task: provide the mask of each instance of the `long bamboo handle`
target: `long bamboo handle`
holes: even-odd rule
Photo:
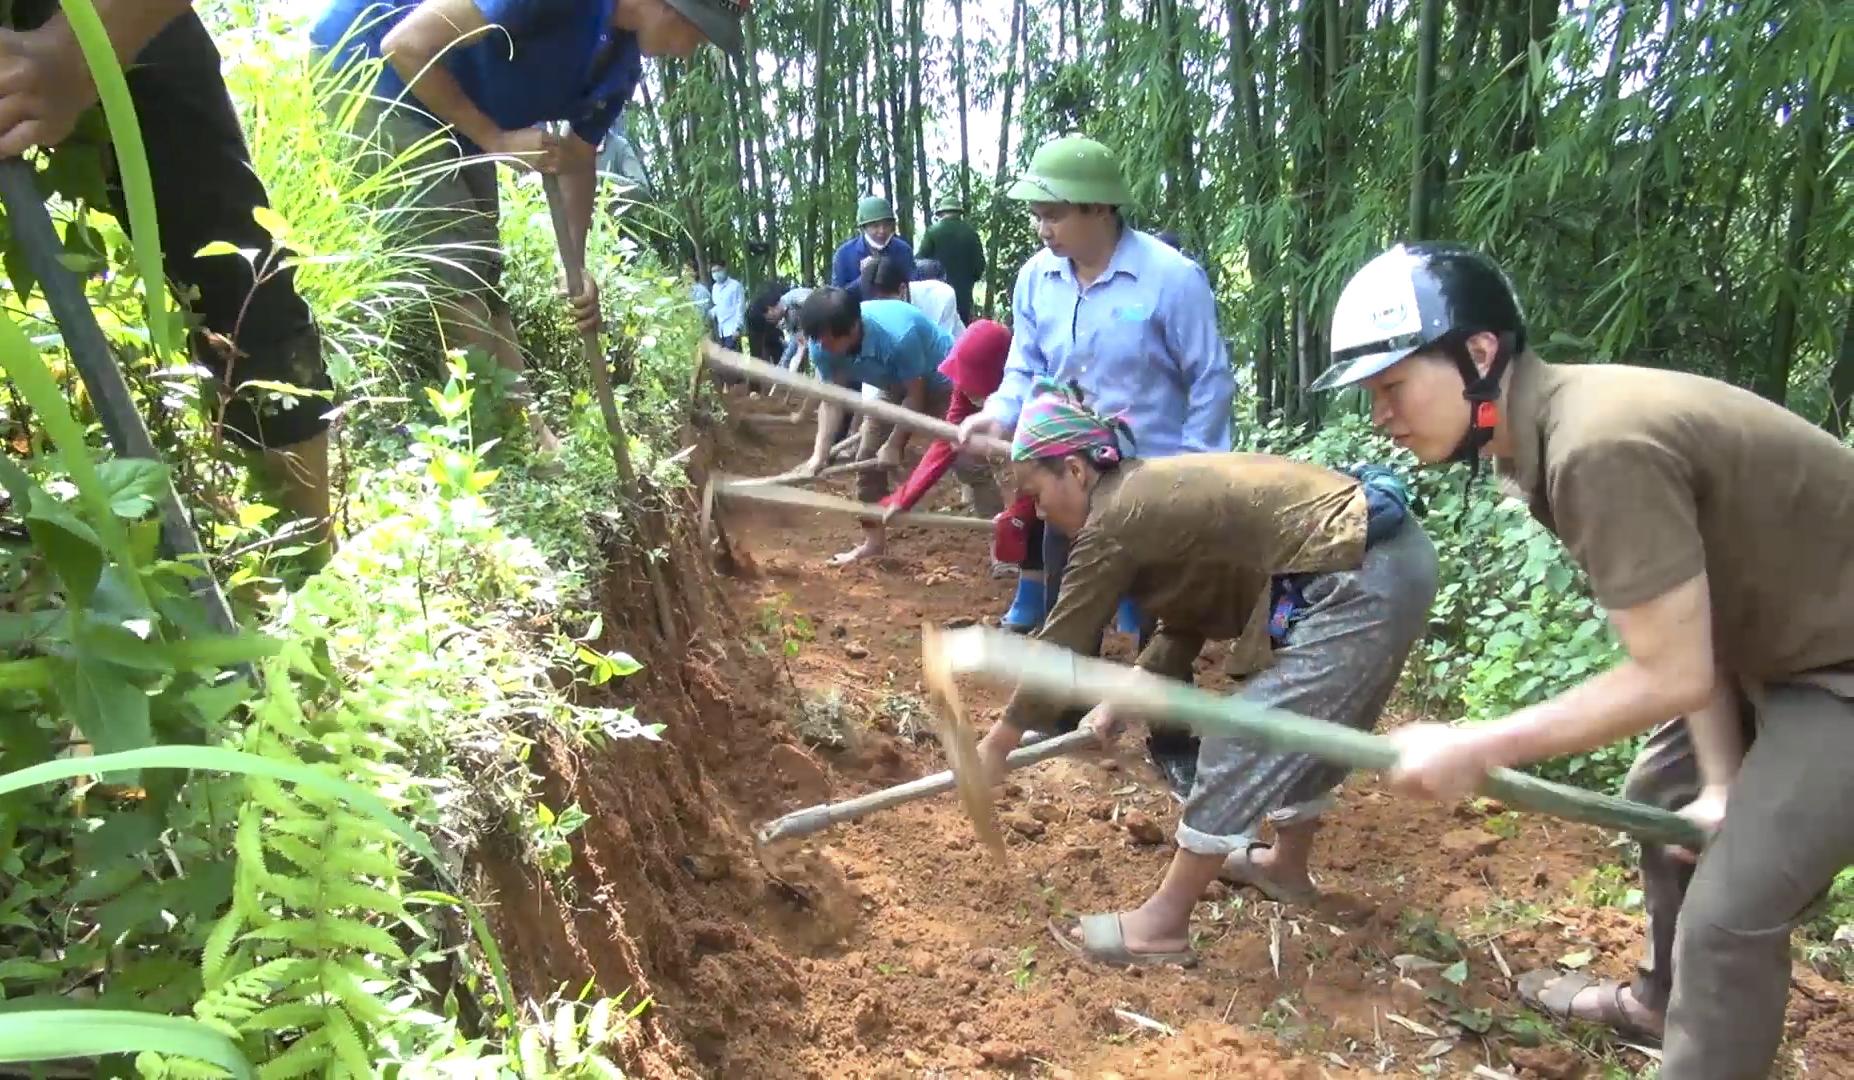
[[[799,469],[764,477],[730,479],[729,483],[734,489],[814,482],[839,476],[873,470],[884,467],[872,458],[829,466],[814,474],[804,476]]]
[[[709,341],[703,344],[703,353],[707,363],[728,373],[782,386],[804,397],[826,402],[933,439],[958,443],[958,426],[885,401],[866,399],[858,392],[757,360]],[[1008,459],[1009,445],[1002,440],[987,435],[972,440],[971,449],[982,456],[997,460]]]
[[[1389,738],[1199,689],[1177,681],[1149,676],[1124,666],[1077,655],[1059,647],[984,627],[972,627],[946,632],[940,642],[952,672],[985,676],[1077,704],[1107,703],[1174,720],[1203,736],[1233,737],[1277,751],[1308,753],[1343,766],[1378,771],[1392,769],[1400,755]],[[1705,842],[1700,829],[1679,815],[1627,799],[1590,792],[1503,768],[1494,771],[1480,790],[1515,807],[1583,823],[1622,830],[1648,842],[1700,849]]]
[[[787,505],[874,519],[881,517],[882,511],[870,504],[824,493],[716,474],[712,482],[712,490],[716,496]],[[991,531],[994,523],[987,519],[960,515],[926,512],[904,512],[896,515],[887,522],[892,525],[962,528],[974,531]]]
[[[591,373],[600,410],[611,441],[615,466],[622,485],[628,492],[634,483],[634,470],[629,454],[628,438],[617,410],[608,367],[596,332],[583,332],[581,336],[583,357]],[[572,226],[567,217],[564,194],[558,176],[544,173],[543,186],[569,292],[576,297],[582,292],[584,277],[583,266],[575,251]]]
[[[0,197],[28,267],[38,279],[67,349],[95,405],[110,446],[122,457],[161,461],[120,369],[76,275],[60,261],[64,252],[35,181],[32,167],[19,157],[0,161]],[[237,627],[226,598],[207,561],[202,545],[170,479],[164,482],[156,498],[162,542],[174,558],[192,561],[203,572],[192,587],[213,627],[221,633],[236,633]]]
[[[821,804],[789,813],[766,824],[755,834],[762,844],[811,835],[837,825],[856,820],[882,810],[950,791],[957,785],[954,772],[943,771],[841,802]],[[1007,772],[1098,745],[1092,733],[1085,730],[1078,730],[1024,746],[1010,753],[1006,760]]]

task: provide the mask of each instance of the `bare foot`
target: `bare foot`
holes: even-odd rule
[[[847,566],[855,562],[879,556],[885,552],[885,543],[875,540],[866,540],[853,549],[833,556],[828,560],[828,565],[835,567]]]

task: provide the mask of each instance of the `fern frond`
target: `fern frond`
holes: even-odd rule
[[[586,1045],[591,1048],[598,1048],[606,1043],[611,1033],[611,1019],[615,1003],[611,998],[601,998],[591,1008],[586,1025]]]
[[[351,907],[379,916],[387,916],[397,920],[410,920],[411,916],[400,898],[386,891],[349,880],[329,880],[324,883],[323,902],[328,907]]]
[[[289,1001],[268,1007],[250,1016],[245,1025],[249,1030],[276,1033],[285,1033],[297,1030],[306,1030],[313,1026],[313,1022],[321,1018],[326,1007],[320,1004],[300,1001]]]
[[[331,964],[324,967],[321,974],[323,984],[360,1022],[371,1028],[391,1026],[395,1018],[387,1006],[364,987],[358,979],[338,965]]]
[[[624,1072],[617,1066],[601,1055],[595,1053],[589,1055],[580,1062],[581,1066],[592,1076],[601,1080],[628,1080]]]
[[[327,1028],[318,1028],[305,1035],[286,1051],[260,1066],[257,1071],[258,1080],[284,1080],[309,1074],[320,1068],[334,1057],[334,1051],[329,1041]]]
[[[563,1002],[557,1008],[553,1018],[552,1030],[553,1050],[556,1061],[567,1065],[578,1050],[576,1007],[571,1002]]]
[[[209,991],[228,975],[232,947],[245,921],[236,902],[214,925],[204,943],[201,965],[203,984]]]
[[[543,1035],[537,1027],[525,1027],[518,1037],[518,1059],[524,1076],[533,1080],[542,1080],[549,1075],[548,1058]]]
[[[328,915],[318,919],[287,919],[246,934],[246,940],[267,940],[284,942],[309,951],[328,951],[337,947],[351,948],[380,953],[398,959],[405,959],[404,951],[393,938],[382,930],[351,919]]]
[[[328,1033],[339,1063],[356,1077],[367,1077],[373,1074],[371,1058],[353,1022],[340,1006],[331,1004],[326,1010],[325,1029]]]

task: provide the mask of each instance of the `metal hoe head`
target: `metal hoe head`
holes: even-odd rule
[[[976,736],[965,716],[950,667],[941,648],[938,628],[923,624],[922,680],[932,711],[936,730],[955,780],[959,800],[972,821],[978,837],[1001,861],[1004,857],[1004,844],[994,809],[992,792],[978,755]]]

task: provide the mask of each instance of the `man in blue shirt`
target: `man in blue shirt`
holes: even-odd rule
[[[564,241],[582,264],[595,199],[597,148],[628,103],[642,74],[643,56],[689,56],[705,37],[738,56],[740,5],[734,0],[330,0],[309,35],[317,48],[385,61],[359,123],[379,164],[399,163],[416,154],[416,167],[437,174],[420,187],[417,211],[400,217],[409,242],[437,253],[432,270],[448,288],[439,309],[447,344],[480,347],[519,376],[525,366],[499,285],[501,266],[494,157],[559,177],[571,234]],[[586,274],[581,294],[570,300],[581,331],[597,331],[601,324],[596,282]],[[551,453],[559,444],[537,413],[529,414],[538,448]],[[570,133],[556,135],[540,125],[563,121]],[[518,401],[528,399],[525,384],[517,382]]]
[[[896,234],[896,218],[888,200],[879,196],[869,195],[859,200],[857,208],[858,233],[838,247],[833,259],[831,285],[848,291],[853,299],[859,302],[870,298],[862,294],[860,284],[862,269],[866,260],[876,256],[887,256],[901,263],[905,278],[912,279],[914,271],[914,253],[908,242]]]
[[[1125,419],[1134,440],[1121,448],[1127,455],[1151,458],[1230,449],[1234,383],[1229,360],[1217,323],[1216,304],[1202,267],[1156,238],[1126,225],[1120,209],[1133,201],[1117,161],[1104,144],[1073,134],[1038,148],[1026,173],[1007,192],[1008,198],[1028,202],[1045,249],[1032,256],[1018,274],[1013,296],[1013,344],[1002,383],[981,412],[961,423],[962,439],[980,433],[1007,436],[1014,429],[1033,380],[1042,376],[1077,385],[1091,410]],[[1069,538],[1052,528],[1044,528],[1045,612],[1054,607],[1067,561]],[[1195,755],[1161,737],[1154,749],[1163,769],[1191,768]],[[1143,639],[1152,628],[1130,611],[1121,624],[1139,623]]]
[[[814,369],[823,381],[846,387],[860,383],[878,388],[884,400],[936,418],[944,414],[951,398],[952,383],[939,369],[952,347],[952,337],[911,303],[894,298],[857,302],[845,288],[829,287],[813,291],[799,308],[799,319]],[[900,465],[910,432],[865,417],[856,460],[874,459],[881,466],[857,473],[858,498],[874,504],[888,494],[894,468]],[[820,404],[812,456],[797,470],[804,475],[814,475],[825,467],[832,442],[845,411],[826,401]],[[882,554],[885,530],[874,520],[866,523],[863,544],[830,560],[835,566]]]

